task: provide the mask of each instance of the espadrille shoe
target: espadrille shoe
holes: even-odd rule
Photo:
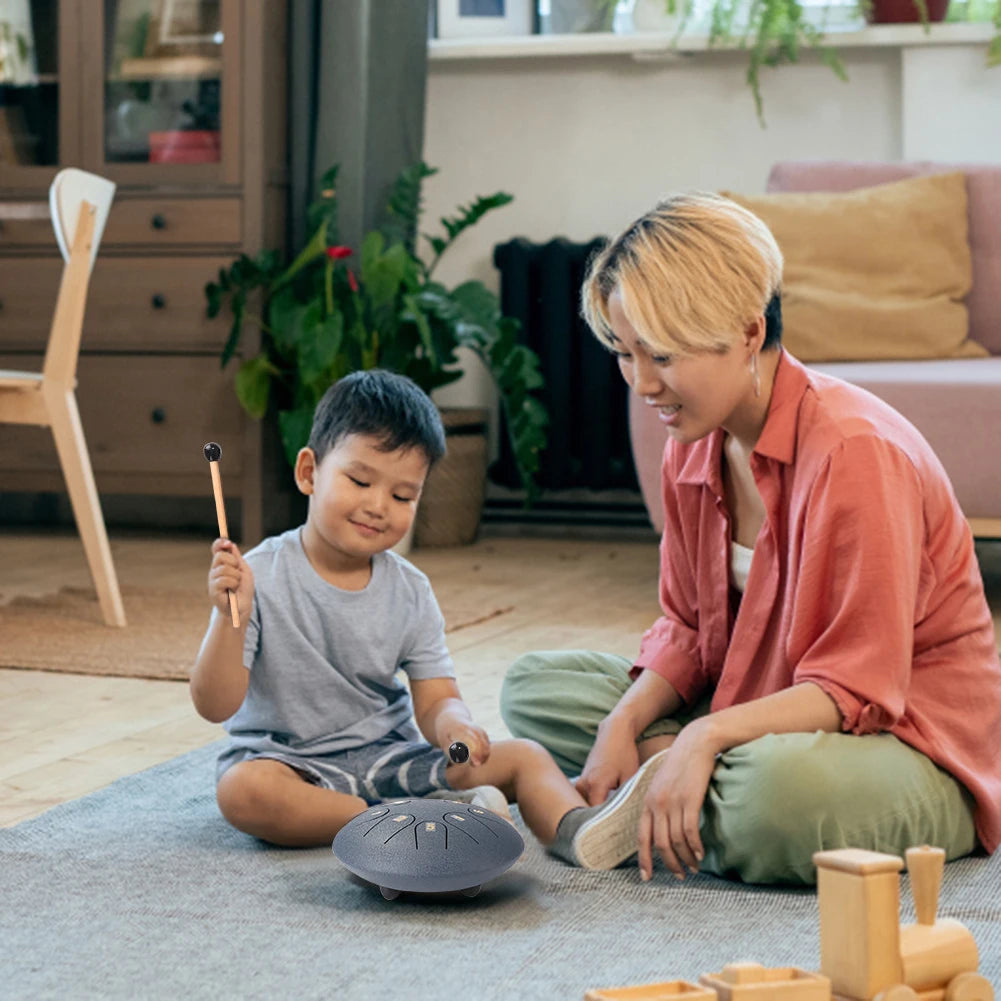
[[[574,836],[572,846],[579,866],[584,869],[597,870],[613,869],[632,856],[637,850],[638,825],[646,792],[659,766],[669,752],[668,748],[652,756],[637,771],[613,796],[601,810],[583,824]]]
[[[451,800],[457,802],[478,806],[496,813],[509,822],[514,823],[505,794],[499,788],[489,785],[482,785],[463,790],[453,789],[441,789],[429,794],[424,798]]]

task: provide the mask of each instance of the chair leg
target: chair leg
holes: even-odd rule
[[[124,610],[88,452],[79,415],[75,394],[71,391],[64,391],[47,397],[47,408],[56,446],[78,528],[98,595],[103,618],[107,626],[126,626]]]

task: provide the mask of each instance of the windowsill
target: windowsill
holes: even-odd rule
[[[706,51],[709,47],[707,35],[684,35],[675,42],[674,33],[581,33],[577,34],[517,36],[485,38],[432,39],[429,43],[429,57],[432,61],[611,55],[626,55],[636,59],[663,58]],[[877,47],[900,48],[988,43],[995,33],[990,23],[933,24],[927,33],[921,25],[874,25],[850,31],[832,31],[824,36],[825,43],[837,49]],[[743,47],[739,38],[726,44],[716,43],[714,51],[736,50]]]

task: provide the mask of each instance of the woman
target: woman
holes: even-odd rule
[[[504,682],[501,711],[512,734],[537,739],[551,751],[591,805],[615,795],[639,820],[607,834],[604,858],[613,866],[637,851],[640,875],[650,879],[654,849],[678,878],[698,868],[752,882],[813,883],[815,850],[848,846],[899,853],[912,844],[935,843],[956,859],[980,846],[993,852],[1001,836],[1001,666],[970,532],[940,463],[915,428],[876,397],[838,380],[809,371],[781,349],[781,253],[770,231],[756,216],[719,195],[689,194],[666,199],[624,231],[594,259],[583,289],[583,311],[594,333],[617,356],[622,376],[667,426],[662,470],[665,527],[661,547],[660,596],[663,614],[645,635],[636,661],[583,651],[533,652],[514,662]]]

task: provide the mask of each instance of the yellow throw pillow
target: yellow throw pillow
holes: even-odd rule
[[[782,302],[784,326],[783,344],[802,361],[818,361],[986,357],[990,352],[968,338],[968,312],[964,301],[972,282],[971,257],[967,234],[967,196],[964,175],[960,172],[916,177],[846,192],[779,193],[756,196],[723,193],[759,216],[772,231],[785,257]]]

